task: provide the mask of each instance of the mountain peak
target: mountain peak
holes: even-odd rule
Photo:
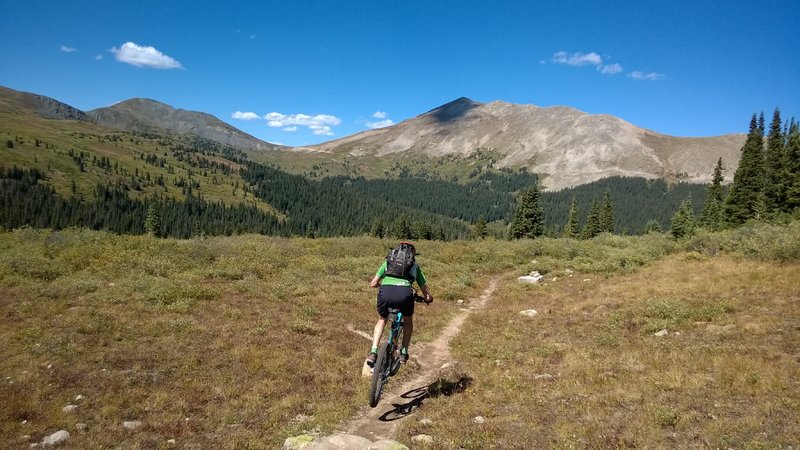
[[[454,121],[464,116],[472,109],[483,104],[472,100],[466,97],[461,97],[457,99],[436,108],[424,114],[430,116],[443,123]]]

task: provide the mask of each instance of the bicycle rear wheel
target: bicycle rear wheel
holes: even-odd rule
[[[391,360],[390,350],[388,343],[384,342],[379,349],[377,359],[373,369],[370,387],[369,401],[370,407],[376,407],[379,401],[385,383],[389,375],[389,372]]]

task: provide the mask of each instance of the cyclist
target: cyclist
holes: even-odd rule
[[[410,277],[404,278],[386,275],[387,267],[387,261],[385,260],[379,268],[370,283],[371,287],[378,288],[377,301],[377,309],[379,318],[375,325],[371,350],[366,360],[368,366],[373,367],[377,358],[377,350],[386,324],[389,308],[400,308],[404,318],[404,327],[402,345],[400,352],[400,362],[405,364],[409,358],[408,349],[413,330],[414,294],[412,284],[415,280],[424,295],[426,303],[431,303],[433,298],[428,289],[426,279],[421,268],[415,261],[410,269]],[[414,255],[418,254],[412,242],[401,242],[397,247],[409,251]]]

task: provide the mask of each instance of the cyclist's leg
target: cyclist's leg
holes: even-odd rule
[[[381,339],[386,323],[386,317],[379,317],[374,328],[372,344],[372,348],[376,348],[379,346]]]
[[[413,331],[413,316],[405,316],[404,320],[403,331],[402,344],[402,348],[407,349],[410,344],[411,338]]]

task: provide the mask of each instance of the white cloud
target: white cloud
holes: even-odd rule
[[[182,68],[180,62],[164,54],[151,46],[140,46],[132,42],[127,42],[118,49],[115,47],[110,50],[115,56],[118,61],[133,65],[137,67],[145,67],[159,69],[171,69]]]
[[[314,134],[319,135],[333,136],[332,127],[341,124],[341,119],[335,116],[326,114],[319,114],[314,116],[303,114],[294,114],[288,115],[276,112],[272,112],[263,117],[267,122],[267,126],[277,128],[281,128],[285,131],[296,131],[298,126],[308,127]]]
[[[78,50],[76,48],[70,47],[63,45],[60,46],[60,51],[67,53],[69,53],[78,52]]]
[[[234,119],[243,120],[257,120],[262,118],[257,114],[252,112],[248,112],[236,111],[230,116]]]
[[[387,117],[387,113],[386,112],[378,111],[374,113],[373,113],[372,117],[375,118],[381,119],[385,119]]]
[[[563,50],[553,55],[552,60],[554,63],[565,64],[572,66],[599,65],[603,63],[602,57],[598,53],[593,52],[586,54],[579,52],[569,54]]]
[[[376,122],[367,122],[366,124],[369,128],[374,129],[387,127],[395,124],[394,123],[391,119],[387,119],[382,121]]]
[[[601,65],[597,65],[597,71],[603,74],[607,74],[612,75],[622,72],[624,70],[620,64],[614,63],[615,64]]]
[[[660,80],[665,78],[664,74],[657,73],[655,72],[645,73],[641,71],[634,71],[628,76],[635,80],[648,80],[653,81]]]

